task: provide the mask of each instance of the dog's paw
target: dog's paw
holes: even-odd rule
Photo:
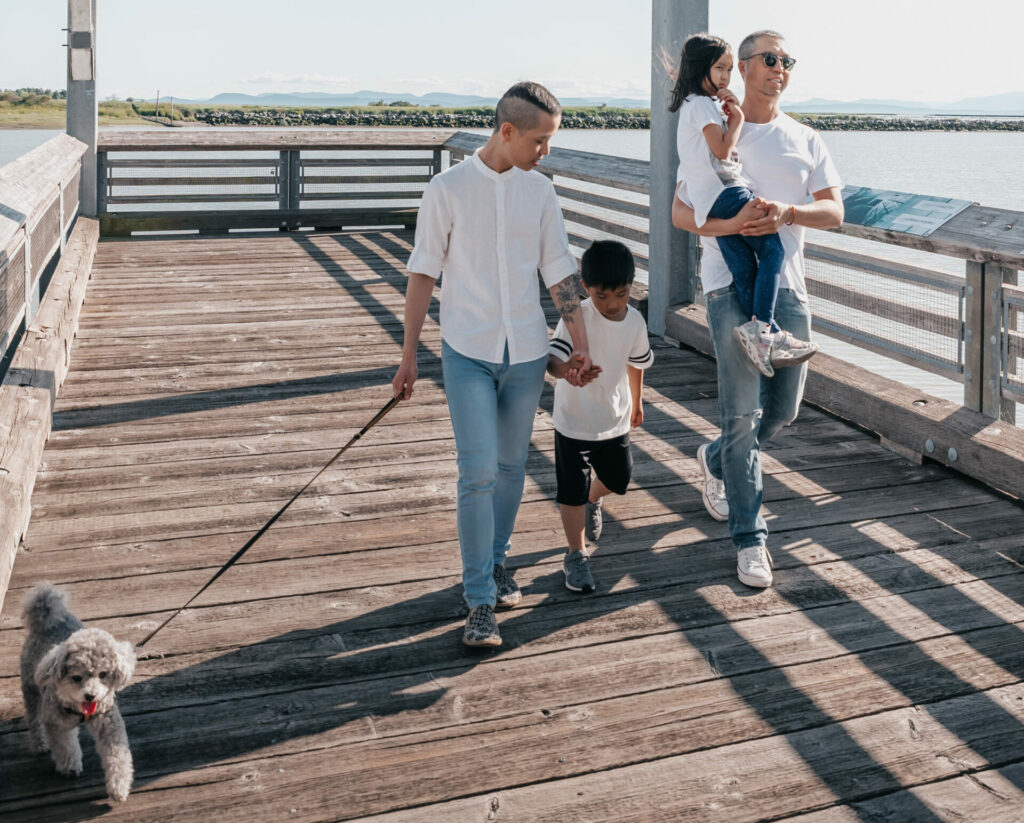
[[[113,784],[108,786],[107,790],[109,798],[114,801],[122,802],[126,800],[130,794],[131,786],[130,782],[123,784]]]
[[[56,768],[57,773],[65,777],[76,778],[82,774],[82,765],[80,761],[76,764],[62,765],[57,765]]]
[[[29,750],[33,755],[37,755],[46,753],[49,751],[49,747],[44,740],[40,737],[32,735],[29,739]]]

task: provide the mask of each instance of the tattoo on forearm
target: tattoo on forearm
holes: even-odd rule
[[[555,299],[560,316],[566,324],[574,322],[573,315],[580,306],[580,295],[582,284],[579,274],[575,274],[566,278],[556,286]]]

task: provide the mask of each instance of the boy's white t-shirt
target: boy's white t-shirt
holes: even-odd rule
[[[677,130],[677,150],[679,161],[677,179],[686,179],[697,226],[701,226],[706,222],[708,213],[721,193],[727,188],[739,186],[751,188],[750,183],[745,176],[735,149],[729,159],[721,160],[710,149],[703,131],[706,126],[713,124],[720,128],[724,126],[722,113],[713,98],[692,94],[686,97],[679,111]]]
[[[556,381],[553,412],[554,428],[568,438],[591,441],[606,440],[627,433],[630,428],[632,401],[628,380],[627,364],[643,370],[653,364],[653,353],[649,343],[646,324],[641,314],[633,306],[628,306],[626,316],[620,321],[609,320],[602,315],[589,298],[582,301],[581,310],[588,337],[592,362],[602,367],[602,373],[585,387],[574,387],[564,380]],[[549,353],[565,363],[572,356],[572,341],[565,327],[564,321],[560,320],[549,345]]]
[[[835,187],[842,187],[842,181],[825,144],[817,132],[781,112],[769,123],[744,123],[736,149],[742,159],[744,175],[751,181],[751,191],[763,198],[788,204],[805,204],[814,193]],[[781,225],[778,232],[784,248],[784,261],[780,276],[779,288],[791,289],[802,302],[808,299],[804,275],[803,252],[805,229],[797,225]],[[713,237],[702,237],[701,277],[704,294],[728,286],[733,278]],[[684,203],[693,206],[688,178],[680,176],[676,179],[683,184],[676,193]]]

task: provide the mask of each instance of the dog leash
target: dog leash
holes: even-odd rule
[[[352,445],[356,442],[398,404],[404,395],[400,394],[394,397],[355,435],[286,503],[215,573],[211,579],[184,604],[145,637],[135,648],[140,649],[195,600],[226,571],[237,562],[301,495]]]

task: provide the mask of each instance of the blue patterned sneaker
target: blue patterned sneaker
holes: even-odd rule
[[[508,571],[504,565],[495,565],[493,569],[493,577],[497,588],[496,603],[496,608],[511,608],[518,604],[522,598],[521,591],[514,579],[513,572]]]
[[[585,535],[588,540],[595,541],[600,537],[603,527],[602,500],[600,499],[593,503],[587,502],[585,505]]]
[[[503,643],[499,633],[493,607],[489,604],[481,604],[470,611],[466,621],[463,639],[464,645],[472,647],[498,647]]]
[[[565,587],[573,592],[591,593],[597,588],[589,567],[589,556],[581,551],[567,552],[563,562],[563,571],[565,575]]]

